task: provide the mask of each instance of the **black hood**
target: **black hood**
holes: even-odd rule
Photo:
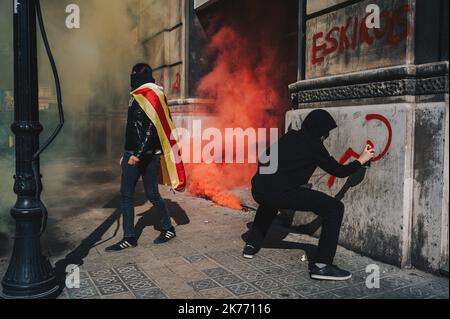
[[[328,137],[330,132],[331,131],[337,128],[337,125],[331,114],[326,111],[322,110],[314,110],[307,116],[302,125],[302,130],[307,132],[311,135],[318,138]]]
[[[132,74],[131,77],[131,90],[133,91],[137,89],[141,86],[148,83],[155,83],[155,79],[153,77],[152,71],[149,71],[144,73],[138,74]]]

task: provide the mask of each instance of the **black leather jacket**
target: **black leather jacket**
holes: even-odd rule
[[[133,97],[130,101],[128,112],[128,117],[126,131],[126,136],[125,151],[134,155],[140,159],[146,155],[161,154],[161,146],[159,137],[155,126],[142,109]]]

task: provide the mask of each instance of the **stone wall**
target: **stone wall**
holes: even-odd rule
[[[155,69],[154,76],[158,84],[163,86],[169,99],[176,99],[186,97],[186,69],[185,52],[187,43],[186,40],[186,21],[185,6],[188,1],[178,0],[140,0],[139,19],[138,31],[139,37],[139,42],[144,46],[144,53],[148,63]]]

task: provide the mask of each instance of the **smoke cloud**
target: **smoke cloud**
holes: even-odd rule
[[[200,97],[215,99],[216,121],[212,124],[223,131],[227,128],[268,128],[281,128],[284,115],[289,105],[285,93],[289,79],[288,57],[285,37],[287,32],[287,8],[279,6],[266,5],[262,2],[252,0],[239,2],[238,6],[234,5],[224,10],[222,20],[216,17],[207,24],[216,30],[205,55],[215,56],[214,66],[211,72],[201,79],[197,92]],[[235,209],[241,209],[240,199],[232,195],[232,189],[249,186],[252,177],[256,172],[257,166],[253,164],[188,164],[189,191],[198,196],[209,198],[219,204]]]
[[[43,156],[41,162],[44,186],[43,201],[47,198],[57,196],[61,190],[67,188],[80,171],[73,168],[84,163],[98,166],[100,171],[117,162],[119,157],[105,160],[103,150],[105,146],[106,131],[104,130],[107,114],[118,112],[125,114],[129,99],[129,76],[132,65],[143,60],[143,53],[138,41],[136,13],[139,7],[139,0],[41,0],[43,15],[48,37],[58,69],[61,81],[64,108],[66,113],[66,125],[58,138]],[[0,151],[0,233],[11,234],[12,220],[9,215],[9,210],[14,204],[15,195],[13,191],[14,157],[14,150],[1,143]],[[0,74],[0,90],[12,90],[13,85],[12,44],[13,27],[12,22],[12,1],[0,0]],[[56,101],[53,77],[46,53],[38,29],[38,61],[41,102],[45,100]],[[48,110],[40,110],[40,120],[45,127],[40,140],[45,140],[59,122],[55,104]],[[66,7],[70,4],[79,5],[81,17],[81,29],[68,29],[66,25]],[[12,111],[0,110],[1,140],[5,139],[12,121],[11,116]],[[115,130],[122,132],[121,125],[115,125]],[[83,198],[78,198],[79,202],[83,202]],[[120,139],[116,145],[122,144]],[[5,55],[9,60],[3,59]],[[51,214],[50,218],[56,217]]]

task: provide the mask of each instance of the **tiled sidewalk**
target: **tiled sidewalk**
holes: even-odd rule
[[[185,211],[189,219],[189,223],[178,227],[178,238],[167,244],[160,246],[153,245],[152,241],[159,233],[152,228],[146,228],[140,240],[141,245],[137,248],[120,253],[105,253],[104,249],[112,240],[91,250],[89,255],[84,259],[83,272],[83,288],[66,291],[62,298],[155,298],[196,299],[211,298],[215,299],[230,298],[255,299],[267,298],[286,299],[321,298],[448,298],[448,278],[442,278],[414,270],[403,270],[371,260],[339,247],[336,263],[354,272],[354,277],[348,282],[319,282],[310,280],[307,268],[309,253],[317,243],[316,239],[304,235],[290,234],[280,242],[268,240],[267,246],[274,247],[265,249],[253,260],[248,261],[241,257],[242,242],[241,235],[246,232],[248,223],[252,220],[254,214],[238,212],[216,206],[209,202],[184,195],[179,195],[171,201],[178,201]],[[366,284],[366,267],[376,263],[380,268],[381,276],[380,289],[367,289]],[[276,233],[286,231],[275,225],[272,230],[273,238],[277,238]],[[282,249],[288,243],[293,246],[298,245],[298,249]],[[174,196],[165,191],[166,198]],[[144,212],[151,207],[144,207]],[[103,238],[110,238],[109,234]]]
[[[353,278],[346,282],[320,282],[310,280],[307,269],[308,258],[314,251],[317,240],[304,235],[292,234],[276,223],[272,229],[265,247],[254,260],[247,261],[241,257],[243,242],[241,237],[248,229],[248,224],[254,217],[253,213],[240,212],[217,206],[208,201],[192,197],[187,194],[173,194],[166,189],[161,190],[177,227],[178,237],[169,243],[157,247],[153,242],[159,233],[155,228],[158,218],[154,209],[142,198],[137,198],[136,220],[138,233],[142,233],[139,247],[119,253],[106,253],[103,249],[121,239],[122,232],[117,221],[120,214],[118,210],[117,184],[105,181],[89,188],[82,184],[70,186],[72,196],[65,203],[47,197],[52,219],[43,241],[46,253],[60,270],[69,264],[81,264],[81,287],[77,289],[66,289],[59,298],[146,299],[225,299],[229,298],[250,299],[274,298],[281,299],[385,298],[449,298],[449,278],[435,276],[415,270],[401,269],[380,263],[339,247],[336,262],[340,266],[354,272]],[[381,280],[379,289],[366,288],[367,265],[377,264],[380,268]],[[6,257],[0,262],[0,275],[5,271]],[[92,188],[96,189],[97,198],[92,198]],[[78,205],[72,211],[68,205]]]

